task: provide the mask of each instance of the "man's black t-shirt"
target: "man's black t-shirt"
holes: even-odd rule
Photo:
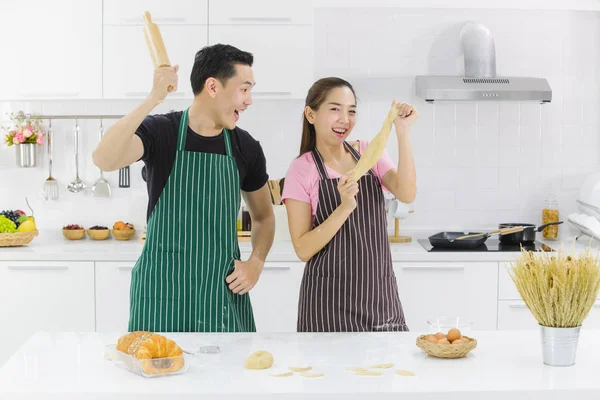
[[[147,219],[150,216],[165,186],[175,160],[179,125],[183,112],[172,112],[172,113],[147,116],[135,132],[142,140],[144,147],[144,153],[141,159],[145,162],[144,172],[148,190],[149,200],[147,212]],[[265,157],[260,143],[244,130],[237,127],[230,131],[232,154],[236,162],[239,173],[241,190],[251,192],[260,189],[268,180]],[[213,137],[206,137],[191,130],[188,125],[185,151],[221,154],[226,155],[225,141],[223,133]]]

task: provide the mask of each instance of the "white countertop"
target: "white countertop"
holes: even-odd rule
[[[134,262],[138,259],[143,247],[137,236],[129,241],[119,241],[113,238],[102,241],[95,241],[88,238],[76,241],[70,241],[64,238],[60,230],[43,231],[27,246],[8,248],[0,248],[0,261],[113,261]],[[412,242],[406,243],[391,244],[392,256],[393,261],[404,262],[479,262],[483,261],[498,262],[513,261],[518,253],[514,252],[439,252],[427,252],[416,239],[426,238],[433,233],[421,230],[409,233],[413,238]],[[267,258],[267,262],[301,262],[295,253],[291,242],[275,242]],[[576,244],[576,250],[581,251],[590,243],[595,248],[599,247],[599,243],[594,241],[590,242],[589,238],[582,237]],[[563,242],[566,247],[570,247],[573,242],[573,238],[566,238],[561,241],[544,242],[556,250]],[[240,242],[240,248],[243,260],[251,254],[251,242]]]
[[[114,400],[138,398],[149,399],[269,399],[273,398],[304,399],[309,394],[311,399],[458,399],[462,400],[499,399],[555,399],[574,398],[581,400],[600,398],[600,347],[595,344],[600,331],[583,329],[581,334],[575,365],[570,367],[550,367],[542,364],[540,331],[475,331],[468,334],[478,340],[478,346],[466,358],[453,360],[439,359],[425,355],[414,343],[418,333],[302,334],[166,334],[186,349],[194,349],[203,344],[218,344],[222,351],[217,355],[198,354],[190,359],[189,370],[181,375],[156,378],[144,378],[116,366],[104,358],[105,345],[116,343],[119,334],[75,333],[36,333],[0,370],[0,396],[3,400],[24,399],[107,399]],[[256,350],[266,350],[273,354],[276,362],[270,370],[250,371],[243,368],[244,359]],[[269,373],[280,372],[289,367],[311,365],[314,371],[324,373],[324,377],[311,379],[297,375],[285,378],[270,377]],[[393,367],[377,377],[361,377],[347,371],[346,367],[367,367],[382,363],[394,363]],[[399,369],[415,372],[415,377],[405,377],[394,374]]]

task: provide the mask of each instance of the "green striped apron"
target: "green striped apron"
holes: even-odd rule
[[[225,280],[228,275],[233,272],[234,260],[239,260],[240,254],[237,237],[236,222],[240,204],[240,181],[236,163],[233,157],[229,132],[223,129],[226,151],[226,155],[185,151],[188,122],[188,109],[183,114],[179,125],[176,157],[169,178],[149,219],[145,244],[141,255],[133,269],[130,291],[130,308],[129,331],[145,330],[155,332],[255,332],[255,323],[249,295],[238,295],[231,292]]]

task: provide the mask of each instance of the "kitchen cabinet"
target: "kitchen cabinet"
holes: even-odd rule
[[[91,332],[95,330],[94,306],[94,266],[92,262],[10,262],[0,262],[0,292],[2,296],[2,305],[0,309],[0,320],[2,324],[0,339],[3,344],[0,348],[0,366],[33,334],[38,331],[59,332]]]
[[[526,305],[522,300],[502,300],[498,302],[498,330],[527,330],[538,329],[538,324],[533,315]],[[582,329],[596,329],[600,328],[600,301],[596,301],[587,317],[583,322]]]
[[[102,0],[79,1],[71,0],[32,0],[22,1],[10,0],[0,2],[0,38],[2,38],[2,74],[0,74],[0,100],[13,99],[91,99],[102,98],[102,80]]]
[[[256,84],[252,91],[253,98],[304,98],[314,79],[313,54],[313,26],[284,25],[270,26],[266,25],[246,26],[215,26],[209,25],[209,44],[226,43],[253,54],[254,58],[253,70]]]
[[[250,293],[250,297],[254,313],[257,332],[296,332],[297,322],[299,291],[304,267],[304,263],[298,262],[267,262],[258,282]]]
[[[103,93],[105,99],[139,99],[144,98],[148,95],[152,88],[154,69],[144,36],[142,26],[132,25],[130,26],[105,26],[103,38],[104,57],[103,66]],[[172,64],[180,65],[178,89],[176,92],[169,94],[168,99],[184,98],[193,99],[193,94],[190,82],[190,76],[196,52],[207,45],[207,27],[199,25],[187,26],[167,25],[169,26],[161,26],[161,33]]]
[[[394,263],[394,270],[398,284],[400,299],[402,303],[408,327],[412,331],[425,331],[429,329],[427,320],[438,317],[464,317],[473,321],[473,329],[482,330],[495,330],[497,322],[497,285],[498,263],[494,262],[450,262],[428,263]]]
[[[95,269],[96,295],[96,306],[95,310],[96,318],[96,331],[101,332],[126,332],[128,328],[129,315],[130,293],[131,272],[135,264],[134,262],[95,262]]]
[[[125,1],[109,0],[103,0],[103,21],[104,25],[142,25],[144,11],[150,12],[153,21],[161,27],[167,25],[206,25],[208,22],[208,0],[171,0],[167,2],[159,0],[129,0]]]
[[[243,25],[254,24],[262,25],[269,24],[298,24],[313,25],[314,16],[313,0],[291,0],[287,1],[275,0],[256,0],[252,1],[242,0],[213,0],[209,2],[209,17],[210,25],[224,25],[239,24]]]
[[[296,332],[296,323],[299,291],[304,263],[277,263],[267,262],[256,287],[250,292],[250,297],[253,307],[258,332]],[[131,278],[131,271],[136,263],[118,262],[96,262],[95,270],[96,284],[96,319],[98,332],[123,332],[127,330],[129,315],[129,294]]]

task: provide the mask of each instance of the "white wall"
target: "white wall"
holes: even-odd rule
[[[403,228],[442,229],[492,227],[499,222],[516,221],[538,223],[544,198],[550,190],[557,192],[562,217],[575,210],[575,202],[582,180],[600,167],[599,129],[600,125],[600,14],[595,12],[434,9],[325,9],[316,10],[315,31],[315,78],[334,75],[348,79],[355,86],[359,98],[358,123],[353,134],[354,138],[370,138],[377,132],[393,97],[414,103],[422,115],[413,129],[412,138],[418,177],[418,198],[414,205],[416,213],[402,223]],[[14,148],[0,149],[0,209],[25,207],[23,197],[29,197],[41,229],[59,228],[68,223],[111,225],[117,219],[127,220],[139,226],[144,226],[147,197],[139,163],[132,166],[132,188],[117,188],[117,173],[107,174],[114,191],[110,200],[96,200],[87,194],[70,194],[65,185],[74,177],[73,146],[73,121],[53,121],[56,139],[55,175],[61,186],[60,201],[45,202],[39,194],[48,171],[46,165],[31,170],[14,167]],[[496,46],[497,74],[507,76],[540,76],[548,79],[553,90],[553,101],[549,105],[498,103],[427,104],[414,97],[414,76],[418,74],[461,75],[464,71],[458,34],[462,23],[469,20],[481,21],[492,31]],[[274,179],[282,177],[299,147],[303,102],[298,100],[255,100],[253,106],[242,116],[239,125],[261,141],[267,157],[269,172]],[[136,106],[132,101],[0,102],[0,113],[22,110],[40,114],[121,114]],[[91,186],[99,174],[91,162],[91,152],[97,141],[98,120],[80,121],[83,136],[81,177]],[[158,108],[157,113],[185,107],[186,102],[170,101]],[[387,145],[392,157],[396,160],[396,143],[393,135]],[[113,121],[104,121],[105,128]]]

